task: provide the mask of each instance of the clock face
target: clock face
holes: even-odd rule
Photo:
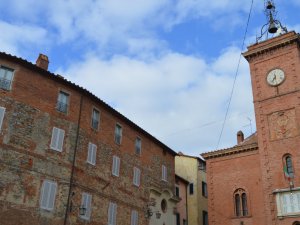
[[[284,71],[280,69],[273,69],[273,70],[269,72],[267,76],[267,80],[268,84],[272,86],[277,86],[284,82],[285,76]]]

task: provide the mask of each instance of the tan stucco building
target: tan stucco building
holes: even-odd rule
[[[187,217],[188,225],[207,225],[208,218],[207,201],[207,196],[206,173],[206,165],[205,161],[198,157],[190,156],[179,153],[175,158],[175,173],[185,179],[189,182],[187,194],[187,209],[188,215]]]

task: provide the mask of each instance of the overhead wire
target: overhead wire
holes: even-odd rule
[[[251,0],[251,4],[250,9],[248,16],[247,22],[242,44],[241,51],[238,62],[236,70],[232,87],[230,95],[229,102],[226,109],[224,121],[223,120],[221,131],[218,140],[216,149],[220,148],[219,147],[220,142],[222,137],[225,125],[228,115],[232,99],[234,90],[236,83],[237,77],[239,70],[242,56],[242,52],[245,46],[245,42],[248,31],[249,24],[252,12],[254,0]]]

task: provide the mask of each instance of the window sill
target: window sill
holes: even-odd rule
[[[253,215],[249,215],[245,216],[238,216],[240,217],[235,216],[230,219],[242,219],[251,218],[252,216]]]

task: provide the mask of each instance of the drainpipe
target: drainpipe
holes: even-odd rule
[[[79,135],[81,116],[83,100],[83,96],[81,94],[80,99],[80,103],[79,114],[78,118],[76,135],[75,146],[72,163],[72,168],[70,177],[69,188],[67,203],[66,208],[64,221],[64,225],[67,225],[68,218],[70,206],[70,202],[72,193],[73,184],[75,168],[76,156],[78,148],[79,139]]]

